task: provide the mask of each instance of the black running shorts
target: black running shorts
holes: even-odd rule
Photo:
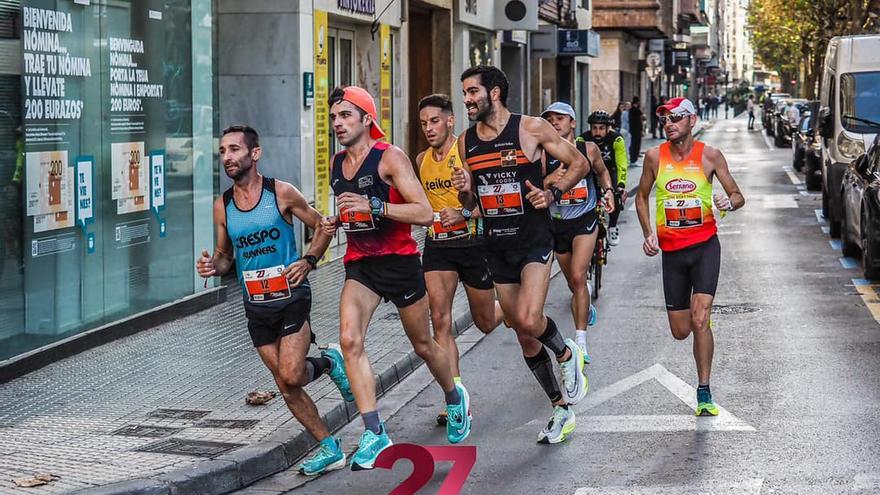
[[[536,263],[547,264],[552,258],[553,250],[551,246],[547,246],[535,247],[524,249],[517,249],[495,250],[490,247],[487,251],[487,258],[489,269],[493,282],[497,284],[521,284],[521,273],[525,266],[530,263]]]
[[[345,280],[354,280],[362,284],[381,297],[387,302],[389,301],[399,308],[408,306],[420,300],[426,293],[423,271],[419,255],[394,255],[388,255],[363,258],[345,263]]]
[[[245,304],[245,314],[248,320],[248,328],[254,347],[258,347],[273,343],[282,337],[300,332],[305,323],[310,322],[311,292],[308,287],[300,287],[292,291],[291,302],[283,308],[274,310],[267,310],[260,308],[252,308],[250,304]],[[311,342],[315,343],[315,334],[311,333]]]
[[[552,219],[551,227],[554,243],[554,251],[559,254],[564,254],[572,251],[572,247],[574,238],[581,235],[588,235],[596,232],[598,224],[598,216],[596,210],[594,209],[581,216],[570,219]]]
[[[662,252],[662,262],[663,284],[667,311],[672,311],[689,309],[692,294],[706,294],[714,296],[716,291],[720,272],[721,248],[719,238],[715,235],[708,240],[698,244],[674,251]]]
[[[463,247],[450,247],[440,246],[441,243],[426,241],[422,258],[422,262],[425,272],[436,271],[449,271],[456,272],[463,283],[472,288],[483,290],[493,289],[493,285],[487,264],[485,247],[482,243]]]

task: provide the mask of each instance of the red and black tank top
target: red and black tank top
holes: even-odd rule
[[[368,257],[374,257],[390,255],[418,255],[418,247],[411,234],[411,225],[365,213],[340,212],[339,218],[347,239],[347,248],[344,257],[344,263]],[[353,178],[349,179],[344,176],[343,164],[346,154],[345,149],[332,157],[331,186],[336,196],[346,192],[358,194],[367,198],[378,197],[381,201],[399,205],[405,202],[400,192],[383,181],[378,170],[384,151],[390,147],[389,143],[379,142],[371,149]]]
[[[525,183],[526,179],[536,187],[542,188],[544,175],[541,160],[529,161],[522,149],[519,138],[521,114],[511,114],[507,124],[498,136],[490,142],[479,139],[475,125],[468,129],[465,136],[465,150],[460,150],[473,175],[474,188],[484,220],[484,229],[489,249],[510,250],[527,248],[533,246],[551,245],[550,216],[547,209],[536,210],[526,198],[529,191]]]

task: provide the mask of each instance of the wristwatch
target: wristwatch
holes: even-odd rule
[[[461,211],[462,216],[467,220],[471,219],[473,214],[472,211],[466,208],[462,208]]]
[[[548,188],[548,189],[552,194],[555,201],[560,201],[563,195],[563,191],[558,188],[554,185]]]
[[[383,214],[384,210],[384,202],[376,196],[370,198],[369,202],[371,210],[371,214],[375,216],[379,216]]]
[[[317,266],[318,259],[315,255],[308,254],[302,257],[310,266],[314,270]]]

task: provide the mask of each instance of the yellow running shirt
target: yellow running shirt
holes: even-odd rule
[[[673,159],[669,141],[660,145],[659,166],[656,185],[657,234],[660,248],[664,251],[676,251],[703,242],[711,238],[717,231],[716,222],[712,208],[712,184],[708,180],[703,169],[702,158],[705,143],[696,141],[689,156],[679,162]]]
[[[462,161],[457,149],[457,140],[444,159],[438,162],[434,158],[432,148],[425,151],[419,170],[419,177],[428,199],[434,213],[434,221],[428,231],[428,237],[435,241],[444,241],[454,239],[473,237],[477,232],[477,219],[471,219],[447,228],[440,223],[440,211],[445,208],[452,208],[461,209],[462,206],[458,198],[458,191],[452,186],[452,177],[453,167],[461,167]]]

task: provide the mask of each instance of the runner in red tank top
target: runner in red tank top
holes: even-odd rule
[[[339,142],[347,149],[333,158],[331,176],[340,216],[323,219],[322,226],[327,233],[334,233],[340,225],[347,233],[348,245],[344,260],[346,277],[340,297],[340,341],[355,402],[366,426],[358,448],[352,459],[352,470],[372,469],[380,452],[392,444],[378,413],[373,370],[364,349],[364,341],[372,315],[383,298],[397,306],[400,319],[417,355],[422,358],[445,393],[448,417],[447,436],[452,444],[464,440],[470,431],[469,398],[463,386],[454,383],[449,355],[432,337],[428,317],[428,302],[419,254],[410,232],[410,224],[429,225],[433,222],[433,213],[423,189],[406,154],[396,146],[377,142],[385,133],[379,128],[374,99],[361,87],[336,88],[330,95],[330,121]]]

